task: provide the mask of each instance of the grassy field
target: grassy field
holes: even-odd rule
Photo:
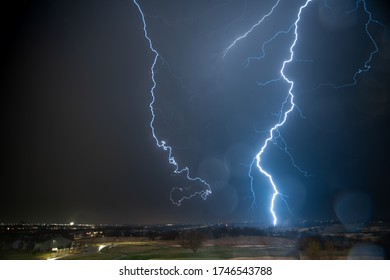
[[[51,258],[56,258],[66,260],[149,260],[153,259],[166,260],[195,260],[200,259],[213,260],[236,259],[296,259],[298,252],[294,249],[295,245],[294,242],[288,239],[272,237],[244,237],[232,238],[211,239],[205,241],[200,249],[195,253],[189,249],[182,248],[179,241],[152,241],[140,240],[136,241],[124,240],[117,242],[105,239],[100,240],[96,239],[92,242],[88,243],[88,250],[78,253],[72,253],[64,252],[59,255],[56,253],[34,253],[15,251],[0,251],[0,259],[17,260],[43,260]],[[334,251],[334,258],[339,259],[344,259],[347,257],[346,252],[340,251]],[[300,252],[300,257],[306,259],[304,252]],[[99,251],[100,247],[105,247]]]
[[[148,243],[144,242],[141,244],[119,244],[113,247],[107,247],[98,253],[90,254],[72,254],[62,259],[83,260],[83,259],[90,260],[100,259],[101,260],[111,260],[115,259],[122,260],[138,260],[161,259],[166,259],[170,260],[175,259],[242,259],[240,258],[254,259],[275,258],[290,259],[289,253],[292,249],[288,246],[283,245],[281,246],[244,246],[246,247],[238,246],[223,245],[213,246],[205,246],[199,249],[195,254],[189,249],[185,249],[175,245],[167,245],[162,243],[154,242]]]

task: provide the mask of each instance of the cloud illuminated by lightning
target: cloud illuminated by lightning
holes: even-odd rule
[[[166,141],[159,139],[156,134],[154,125],[155,117],[155,111],[154,104],[156,99],[155,95],[155,91],[157,86],[155,75],[156,71],[156,65],[159,58],[161,58],[158,52],[153,46],[152,40],[150,38],[147,30],[147,26],[144,14],[140,6],[136,0],[132,0],[137,7],[142,19],[143,26],[144,36],[148,43],[150,49],[154,55],[153,61],[150,69],[151,73],[152,86],[150,92],[151,97],[152,99],[149,105],[152,117],[150,123],[150,127],[157,146],[168,152],[168,160],[170,164],[174,166],[174,174],[184,174],[189,181],[203,185],[203,189],[199,191],[192,192],[190,195],[186,194],[192,187],[187,187],[183,188],[179,187],[176,187],[171,190],[170,196],[171,202],[179,206],[180,206],[183,201],[191,198],[195,196],[200,195],[204,199],[212,193],[210,185],[203,179],[199,177],[191,177],[189,168],[187,167],[180,168],[173,154],[172,147],[167,144]],[[179,199],[175,199],[174,196],[179,196]],[[175,193],[180,193],[179,195],[175,195]]]

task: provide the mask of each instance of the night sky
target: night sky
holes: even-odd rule
[[[260,173],[253,171],[256,204],[253,209],[248,170],[253,158],[267,137],[267,132],[278,120],[277,114],[289,87],[281,81],[261,86],[257,84],[278,78],[282,62],[288,58],[293,32],[279,36],[265,47],[265,58],[245,60],[262,55],[261,45],[280,30],[288,30],[295,20],[302,0],[282,1],[275,13],[223,57],[223,50],[268,12],[275,2],[270,0],[246,1],[241,0],[183,1],[138,0],[146,16],[149,34],[162,58],[158,60],[156,77],[155,128],[157,136],[172,146],[175,158],[181,167],[188,166],[193,177],[200,176],[210,184],[213,192],[205,201],[198,196],[186,201],[179,207],[170,202],[170,190],[175,187],[198,189],[199,185],[173,173],[174,167],[168,163],[168,154],[157,147],[151,133],[150,90],[152,85],[150,68],[154,57],[144,36],[140,13],[132,1],[45,1],[19,1],[3,11],[7,16],[2,19],[2,38],[1,113],[3,169],[0,210],[0,222],[141,223],[197,223],[250,221],[268,224],[273,220],[268,211],[272,188]],[[390,25],[389,8],[380,1],[365,1],[374,18],[387,27],[374,22],[368,27],[380,51],[373,55],[370,70],[357,76],[357,85],[336,89],[328,84],[338,86],[353,83],[353,76],[376,48],[364,30],[368,18],[361,5],[354,12],[355,1],[315,0],[303,12],[299,27],[299,39],[294,50],[296,60],[286,66],[285,74],[295,82],[295,102],[302,113],[295,109],[280,131],[297,165],[310,174],[309,178],[294,167],[288,155],[271,143],[264,156],[264,166],[273,176],[290,207],[292,214],[279,198],[275,205],[281,224],[306,219],[339,219],[343,222],[390,219],[390,132]]]

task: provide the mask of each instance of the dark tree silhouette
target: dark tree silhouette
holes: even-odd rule
[[[182,237],[181,246],[184,248],[191,249],[195,254],[197,251],[202,245],[205,239],[205,235],[201,232],[199,231],[194,230],[187,232],[183,233]]]

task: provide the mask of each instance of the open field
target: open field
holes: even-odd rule
[[[235,259],[306,259],[304,252],[297,252],[295,242],[289,239],[276,237],[258,237],[251,236],[247,237],[228,237],[216,239],[206,239],[196,253],[189,249],[184,248],[180,245],[180,241],[174,240],[165,241],[161,240],[150,241],[145,239],[125,238],[121,238],[114,240],[114,238],[99,238],[87,240],[87,245],[84,250],[77,253],[73,252],[47,253],[35,253],[12,251],[7,251],[0,255],[0,259],[34,259],[39,260],[50,259],[73,260],[149,260],[153,259],[166,260],[191,260],[204,259],[208,260]],[[348,255],[348,251],[334,251],[333,254],[334,259],[346,259]]]
[[[60,259],[83,260],[133,260],[166,259],[170,260],[177,259],[189,259],[193,260],[200,259],[207,259],[211,260],[216,259],[290,259],[305,258],[305,256],[296,251],[294,242],[290,240],[282,238],[264,237],[246,237],[230,238],[225,238],[206,240],[201,248],[195,254],[189,249],[182,248],[178,241],[151,241],[129,242],[119,242],[116,244],[107,244],[100,252],[90,253],[70,254]],[[337,251],[333,253],[336,259],[345,259],[347,256],[347,252],[341,251]]]
[[[287,259],[294,259],[290,254],[293,248],[291,244],[276,245],[254,244],[249,244],[243,241],[232,244],[229,240],[218,240],[217,245],[214,240],[207,240],[204,245],[195,254],[189,249],[185,249],[180,246],[178,242],[169,242],[159,241],[123,243],[114,244],[114,246],[110,245],[106,247],[99,252],[91,254],[86,253],[76,254],[70,254],[62,259],[72,259],[76,260],[87,259],[100,259],[107,260],[118,259],[122,260],[133,259],[143,260],[152,259],[237,259],[262,259],[266,258]],[[235,238],[237,242],[240,239]]]

